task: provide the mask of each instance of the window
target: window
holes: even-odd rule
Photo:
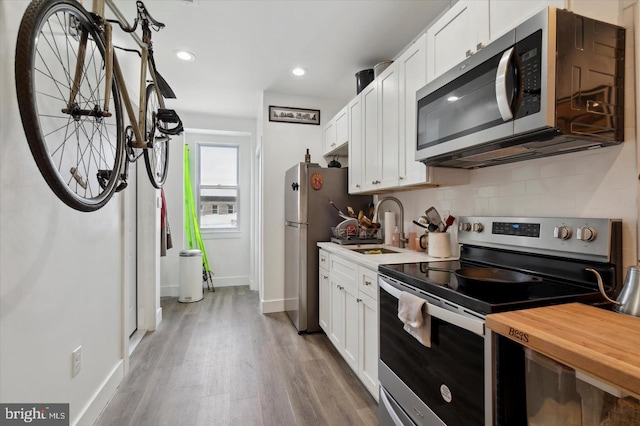
[[[207,231],[226,230],[238,230],[239,192],[239,149],[238,145],[208,144],[198,144],[198,159],[199,163],[198,180],[198,199],[200,216],[199,220],[200,228]]]

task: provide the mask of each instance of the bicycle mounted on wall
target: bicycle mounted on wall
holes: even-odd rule
[[[168,173],[169,137],[183,132],[182,122],[174,110],[165,108],[164,98],[176,98],[174,92],[156,70],[150,30],[158,31],[166,25],[155,20],[141,1],[136,1],[137,13],[133,25],[129,25],[112,0],[93,0],[92,12],[88,12],[77,0],[33,0],[24,13],[18,33],[15,68],[17,97],[23,126],[30,149],[40,171],[50,188],[65,204],[79,211],[94,211],[104,206],[114,194],[127,186],[129,164],[143,155],[148,176],[154,188],[161,188]],[[114,48],[137,53],[141,58],[139,111],[137,118]],[[125,32],[130,33],[141,50],[117,48],[112,41],[112,23],[116,23]],[[117,19],[105,19],[105,3]],[[124,127],[122,103],[131,124]],[[135,32],[139,23],[142,29],[142,40]]]

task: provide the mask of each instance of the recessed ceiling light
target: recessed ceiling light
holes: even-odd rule
[[[458,100],[459,99],[458,97],[454,95],[455,96],[451,96],[446,99],[450,102],[454,102]]]
[[[294,68],[292,71],[293,74],[297,76],[301,76],[305,74],[306,72],[306,70],[302,68],[298,67],[299,68]]]
[[[186,61],[194,61],[195,59],[195,55],[187,51],[185,51],[179,50],[181,51],[176,51],[176,56],[180,59]]]

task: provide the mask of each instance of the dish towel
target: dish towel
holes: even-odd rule
[[[410,334],[426,347],[431,347],[431,318],[428,312],[428,302],[424,299],[417,297],[410,293],[402,291],[400,295],[398,305],[398,317],[404,324],[404,330]]]

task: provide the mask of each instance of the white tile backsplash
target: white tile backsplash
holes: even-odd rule
[[[636,233],[638,209],[638,194],[636,156],[636,141],[632,139],[619,145],[586,152],[573,153],[470,171],[470,184],[444,188],[421,189],[391,194],[402,201],[405,207],[405,225],[424,213],[427,208],[433,205],[444,217],[449,213],[456,217],[468,215],[566,217],[598,217],[619,218],[623,220],[623,242],[625,249],[625,265],[636,264]]]

